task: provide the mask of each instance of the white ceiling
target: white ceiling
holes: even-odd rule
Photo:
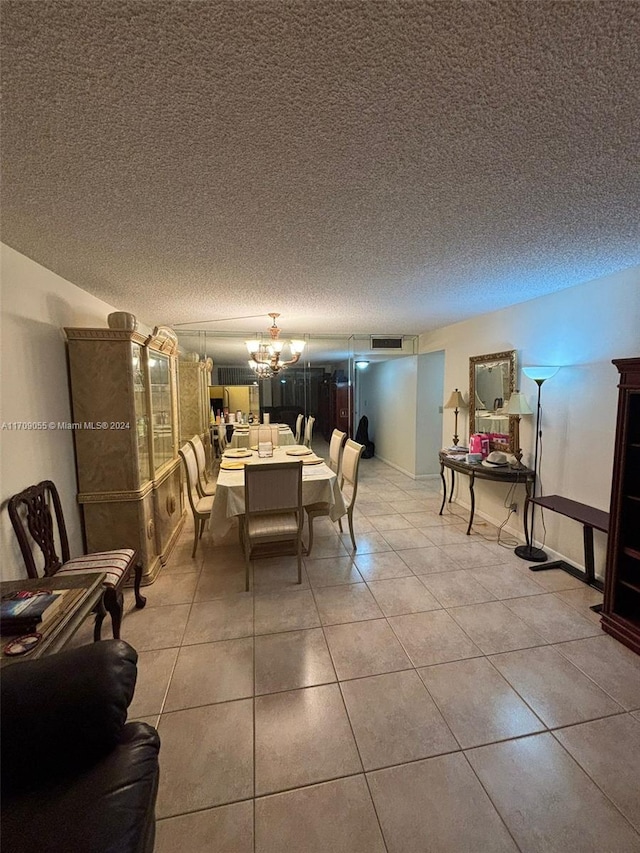
[[[267,331],[269,311],[280,311],[283,334],[417,333],[586,281],[640,263],[639,123],[640,119],[640,2],[603,2],[479,0],[472,2],[241,0],[3,0],[2,234],[4,242],[118,308],[134,312],[146,325],[184,323],[214,331]]]

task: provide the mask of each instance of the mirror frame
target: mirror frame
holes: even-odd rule
[[[516,349],[506,351],[475,356],[469,358],[469,434],[475,433],[476,421],[476,409],[475,405],[476,395],[475,373],[477,366],[498,361],[506,361],[509,365],[509,397],[516,389]],[[516,451],[516,416],[509,415],[509,441],[507,445],[490,440],[490,450],[499,450],[512,454]]]

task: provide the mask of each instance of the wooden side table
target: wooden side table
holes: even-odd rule
[[[23,590],[52,589],[66,589],[79,590],[81,594],[74,602],[59,615],[54,616],[51,622],[44,630],[42,640],[27,654],[14,657],[0,654],[0,667],[24,660],[32,660],[60,651],[77,631],[84,621],[100,603],[103,593],[104,573],[83,573],[75,575],[63,575],[41,578],[6,581],[0,583],[0,595]],[[2,648],[12,639],[10,635],[1,637]]]
[[[583,535],[585,562],[585,568],[584,572],[562,560],[537,564],[529,567],[531,571],[540,571],[559,568],[598,590],[603,591],[605,585],[595,577],[593,534],[594,529],[607,533],[609,529],[609,513],[558,495],[540,496],[529,499],[532,503],[577,521],[583,525]],[[598,613],[601,609],[602,605],[595,605],[591,609]]]

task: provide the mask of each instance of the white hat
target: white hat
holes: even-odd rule
[[[488,455],[486,459],[482,461],[483,465],[490,468],[504,467],[508,465],[508,461],[506,456],[504,453],[497,451],[493,451]]]

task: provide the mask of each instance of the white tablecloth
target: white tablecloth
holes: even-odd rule
[[[230,448],[247,448],[250,446],[249,433],[235,428],[230,444]],[[288,426],[286,429],[279,430],[278,437],[280,447],[281,446],[290,446],[295,444],[295,439],[291,430]]]
[[[220,469],[210,519],[209,531],[214,542],[224,538],[232,526],[235,518],[244,514],[245,507],[244,496],[244,469],[236,470],[228,470]],[[337,476],[324,462],[320,465],[303,465],[302,498],[304,506],[319,502],[329,503],[331,520],[336,521],[347,513]],[[251,459],[247,459],[248,464],[276,463],[294,460],[301,457],[288,456],[283,448],[275,448],[273,457],[259,459],[257,452],[253,452]]]

